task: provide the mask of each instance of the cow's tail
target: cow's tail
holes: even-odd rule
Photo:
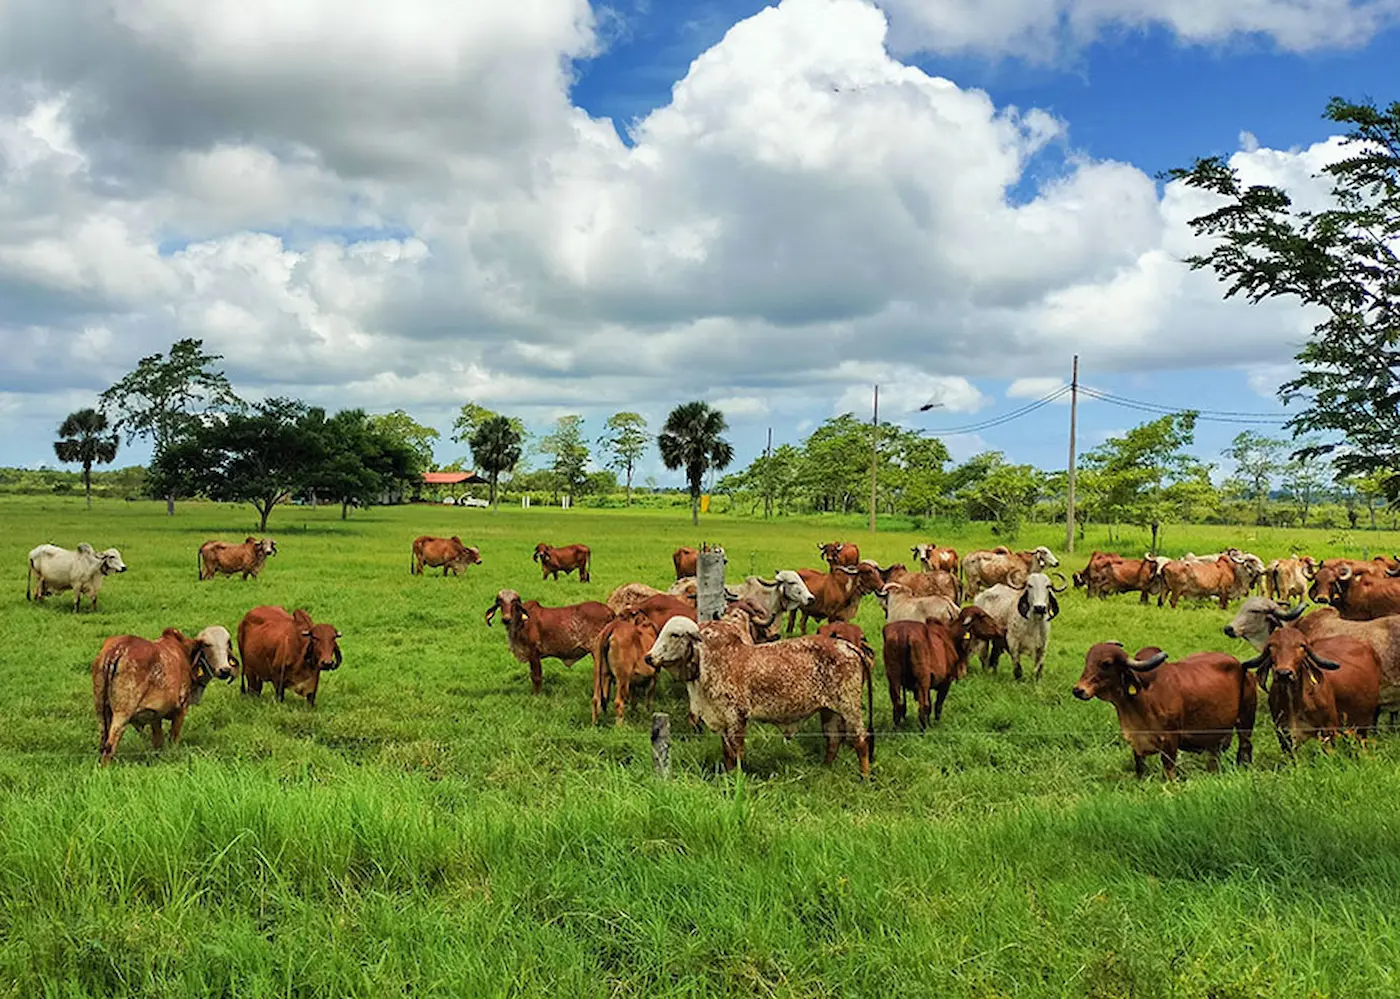
[[[28,567],[26,577],[26,601],[32,600],[31,593],[31,584],[34,574],[35,568],[32,559],[28,563]]]
[[[610,644],[611,634],[610,629],[604,629],[597,638],[594,649],[593,693],[592,697],[593,713],[593,724],[597,724],[598,719],[602,711],[604,664],[608,654],[608,648]]]
[[[111,701],[111,687],[117,671],[122,649],[118,647],[105,654],[100,662],[99,686],[96,695],[97,706],[101,728],[100,752],[105,754],[108,747],[113,716]]]

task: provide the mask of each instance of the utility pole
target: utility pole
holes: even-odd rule
[[[1066,551],[1070,554],[1074,553],[1076,526],[1075,496],[1076,486],[1076,442],[1077,420],[1078,370],[1078,355],[1074,355],[1072,370],[1068,470],[1067,485],[1067,534]]]
[[[878,383],[874,387],[874,398],[872,428],[871,499],[870,510],[870,531],[873,535],[876,531],[878,448]]]

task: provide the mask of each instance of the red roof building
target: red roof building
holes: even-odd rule
[[[473,471],[457,472],[429,472],[423,473],[422,480],[425,485],[463,485],[488,484],[488,480],[478,475]]]

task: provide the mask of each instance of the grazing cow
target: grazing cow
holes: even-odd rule
[[[959,570],[959,559],[956,550],[946,547],[941,547],[931,543],[913,545],[910,550],[916,561],[922,565],[925,571],[939,570],[956,575]]]
[[[614,614],[622,614],[634,608],[654,596],[660,595],[664,592],[646,584],[634,582],[621,585],[612,591],[606,600],[606,604]]]
[[[330,623],[315,623],[306,611],[299,608],[289,614],[283,607],[264,605],[252,609],[243,618],[238,627],[238,645],[243,657],[243,671],[240,681],[240,690],[259,697],[264,683],[272,683],[277,702],[283,702],[287,688],[304,697],[309,708],[315,707],[322,672],[338,669],[343,660],[338,640],[343,635]]]
[[[863,650],[842,640],[815,636],[756,646],[745,642],[740,628],[726,621],[698,623],[684,618],[672,618],[662,630],[645,659],[650,666],[668,669],[686,684],[692,715],[720,734],[725,768],[729,770],[742,761],[747,723],[767,720],[791,737],[803,720],[820,712],[827,743],[824,763],[832,763],[844,738],[851,739],[863,775],[868,775],[874,752],[874,734],[866,726],[862,710],[862,679],[874,717],[870,665]]]
[[[1400,615],[1391,615],[1367,621],[1344,620],[1334,608],[1323,608],[1302,616],[1306,606],[1300,604],[1291,609],[1263,597],[1252,597],[1244,602],[1236,615],[1223,631],[1228,637],[1248,640],[1259,652],[1264,649],[1271,634],[1285,624],[1293,623],[1310,642],[1335,637],[1349,637],[1365,642],[1373,649],[1381,665],[1380,704],[1393,721],[1400,710]]]
[[[617,725],[622,726],[633,683],[645,682],[647,709],[651,708],[656,682],[656,670],[645,662],[645,657],[657,637],[657,630],[643,614],[632,614],[609,621],[598,633],[593,650],[594,666],[594,681],[592,703],[592,720],[595,725],[616,682],[615,716]]]
[[[917,596],[902,582],[892,582],[886,584],[876,595],[884,610],[887,622],[902,621],[924,621],[931,618],[941,621],[950,621],[957,616],[960,607],[945,595]]]
[[[33,590],[32,600],[39,601],[54,593],[70,590],[75,592],[74,613],[78,612],[84,595],[90,598],[90,609],[95,610],[98,596],[107,575],[126,572],[127,568],[117,549],[111,548],[98,553],[88,543],[80,543],[75,552],[50,544],[40,545],[29,552],[26,585],[26,598],[31,600],[31,581],[38,581]]]
[[[1252,733],[1257,703],[1257,690],[1253,675],[1236,658],[1216,652],[1200,652],[1163,666],[1168,656],[1160,650],[1146,658],[1130,658],[1120,643],[1097,643],[1086,653],[1086,666],[1072,694],[1079,700],[1103,699],[1115,707],[1123,737],[1132,748],[1136,776],[1144,777],[1146,757],[1160,753],[1167,779],[1175,778],[1178,751],[1209,753],[1208,770],[1217,771],[1220,753],[1238,736],[1237,764],[1244,766],[1252,760]]]
[[[231,680],[239,665],[232,653],[229,633],[223,626],[208,626],[192,639],[170,627],[154,642],[130,634],[107,638],[92,665],[94,705],[100,728],[99,762],[104,767],[111,761],[127,726],[149,727],[153,749],[161,749],[164,743],[163,720],[171,720],[170,741],[178,744],[188,707],[199,703],[211,678]]]
[[[1330,602],[1344,619],[1358,621],[1370,620],[1400,613],[1400,580],[1392,574],[1380,574],[1374,571],[1357,573],[1349,566],[1341,566],[1332,585]]]
[[[1297,744],[1316,737],[1328,745],[1339,731],[1353,728],[1363,740],[1375,729],[1379,710],[1381,664],[1373,648],[1366,642],[1342,636],[1309,640],[1297,627],[1285,624],[1272,631],[1261,654],[1243,665],[1258,670],[1258,681],[1268,692],[1269,705],[1283,753],[1292,755]]]
[[[556,548],[540,542],[536,547],[532,559],[540,563],[543,579],[553,578],[557,580],[559,573],[568,574],[577,570],[580,582],[590,582],[589,568],[591,559],[591,550],[587,545],[575,544]]]
[[[257,539],[249,535],[243,543],[235,544],[214,540],[206,541],[198,550],[198,577],[200,581],[212,579],[216,574],[241,575],[246,581],[250,576],[257,579],[268,557],[277,555],[276,543],[272,538]]]
[[[1159,607],[1170,594],[1171,607],[1176,608],[1182,598],[1195,599],[1217,599],[1222,610],[1227,608],[1230,601],[1245,596],[1262,574],[1262,562],[1257,570],[1251,558],[1237,552],[1223,554],[1211,562],[1181,559],[1168,562],[1159,569],[1164,588],[1157,598]]]
[[[1022,679],[1022,658],[1028,656],[1033,659],[1036,679],[1041,679],[1050,631],[1050,621],[1060,613],[1056,593],[1064,591],[1064,585],[1056,589],[1048,576],[1042,573],[1032,573],[1027,579],[1025,588],[1015,588],[1001,583],[980,593],[974,603],[985,610],[1004,630],[1006,638],[988,644],[982,651],[982,668],[995,671],[1002,650],[1008,651],[1013,661],[1015,679]]]
[[[510,651],[518,662],[529,664],[533,694],[539,694],[542,686],[542,660],[546,658],[560,659],[567,667],[592,654],[598,634],[606,624],[614,618],[613,612],[604,604],[592,601],[554,608],[543,607],[536,601],[522,601],[517,592],[509,589],[499,591],[493,604],[486,613],[485,622],[489,628],[498,609],[505,624]]]
[[[1135,591],[1140,593],[1140,603],[1147,604],[1149,594],[1159,584],[1158,571],[1167,560],[1159,557],[1145,556],[1141,559],[1128,559],[1113,553],[1095,551],[1083,571],[1072,574],[1075,587],[1084,587],[1089,597],[1101,599],[1111,595]]]
[[[883,633],[883,653],[894,724],[901,725],[906,715],[905,691],[913,691],[917,702],[920,728],[926,730],[931,711],[935,721],[941,720],[941,711],[952,682],[965,676],[968,656],[977,641],[994,641],[1005,633],[981,608],[970,606],[963,609],[953,621],[897,621],[886,624]],[[930,691],[936,691],[936,700],[930,705]]]
[[[831,566],[827,574],[813,569],[798,569],[798,574],[814,598],[811,603],[789,612],[787,633],[792,635],[798,613],[802,615],[802,633],[806,635],[808,620],[850,621],[855,617],[862,597],[868,593],[878,592],[882,585],[878,569],[873,562],[862,561],[855,567]]]
[[[1268,599],[1290,602],[1304,598],[1317,567],[1317,561],[1311,556],[1274,559],[1266,568],[1265,579],[1265,594]]]
[[[745,599],[753,600],[772,614],[779,615],[795,611],[812,604],[816,600],[798,572],[791,570],[776,570],[772,581],[755,576],[748,576],[744,583],[734,588],[727,588],[727,597],[738,600]]]
[[[1059,561],[1047,547],[1042,546],[1030,551],[1012,552],[1004,546],[991,550],[973,551],[963,558],[962,565],[967,597],[972,599],[985,588],[1000,583],[1006,583],[1013,572],[1019,571],[1023,577],[1033,572],[1043,572],[1048,568],[1059,567]]]
[[[482,563],[479,548],[465,546],[459,536],[444,538],[424,535],[415,539],[412,545],[411,574],[422,575],[425,567],[442,567],[444,577],[450,572],[458,576],[469,565]]]

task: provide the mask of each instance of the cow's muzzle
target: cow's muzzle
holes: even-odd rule
[[[656,668],[656,663],[652,655],[649,653],[644,656],[644,662],[648,667]]]
[[[1227,625],[1223,628],[1223,632],[1226,637],[1233,638],[1238,638],[1239,636],[1234,628],[1232,624],[1231,625]]]
[[[1092,700],[1092,696],[1088,689],[1082,685],[1076,685],[1072,692],[1074,697],[1082,701]]]

